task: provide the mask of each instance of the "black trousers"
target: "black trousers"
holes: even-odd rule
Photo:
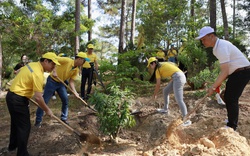
[[[17,147],[17,156],[29,156],[29,154],[27,150],[27,146],[31,127],[30,116],[29,107],[29,103],[28,98],[20,96],[14,93],[9,91],[6,96],[6,100],[11,119],[10,136],[9,144],[8,149],[10,151],[15,150]]]
[[[93,68],[83,68],[82,71],[81,86],[81,97],[84,98],[88,98],[86,97],[85,96],[85,89],[86,81],[88,81],[87,93],[87,97],[89,93],[90,94],[92,87],[93,72]]]
[[[228,121],[227,125],[235,130],[237,129],[239,112],[239,99],[245,87],[249,81],[250,79],[250,69],[246,69],[248,70],[244,70],[232,73],[231,76],[230,74],[226,83],[226,87],[224,97],[226,105],[227,113],[228,117]]]

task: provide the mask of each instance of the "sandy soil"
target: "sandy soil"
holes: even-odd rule
[[[164,114],[155,113],[155,109],[161,107],[164,101],[161,94],[157,102],[153,102],[147,97],[141,97],[136,99],[137,102],[131,109],[139,108],[141,103],[144,106],[140,109],[143,113],[135,116],[137,123],[135,127],[121,130],[120,134],[116,141],[110,141],[108,137],[101,134],[98,130],[98,124],[97,117],[87,108],[81,105],[78,107],[70,107],[69,114],[69,121],[70,125],[74,130],[97,136],[101,139],[101,145],[98,145],[79,141],[79,137],[63,126],[57,121],[48,117],[44,117],[42,128],[37,128],[33,126],[35,115],[36,106],[30,104],[32,128],[28,146],[30,154],[36,156],[83,156],[87,155],[94,156],[134,156],[138,155],[149,156],[159,156],[163,155],[168,156],[191,156],[195,155],[206,156],[232,156],[250,156],[250,133],[249,129],[250,125],[250,83],[245,89],[240,99],[240,107],[239,126],[236,132],[229,128],[225,128],[226,111],[225,106],[219,105],[215,99],[211,98],[207,98],[202,102],[200,107],[191,117],[192,125],[186,127],[174,125],[171,129],[170,123],[172,124],[179,121],[180,112],[177,104],[174,100],[173,94],[171,96],[170,111],[168,115]],[[10,120],[4,97],[6,93],[1,93],[0,106],[0,155],[12,155],[5,153],[9,138],[9,134]],[[185,101],[189,111],[193,109],[198,102],[202,99],[194,96],[187,85],[185,91]],[[50,108],[58,107],[56,101],[50,101]],[[61,112],[53,110],[54,114],[59,117]],[[70,96],[70,101],[75,100],[73,96]]]

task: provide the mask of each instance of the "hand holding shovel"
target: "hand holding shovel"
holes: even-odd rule
[[[86,141],[93,144],[99,144],[99,145],[101,144],[101,140],[96,136],[91,134],[84,133],[80,133],[75,130],[71,127],[65,123],[53,114],[51,114],[51,118],[52,117],[60,123],[71,131],[75,133],[78,137],[79,136],[80,141]],[[37,106],[40,107],[40,106],[37,102],[32,99],[30,99],[31,102]]]
[[[95,112],[97,112],[94,108],[90,107],[79,95],[79,94],[74,91],[66,84],[64,83],[66,82],[62,81],[58,76],[57,78],[62,84],[63,82],[63,85],[69,89],[74,95],[76,95],[77,98],[85,104],[85,106],[86,106]],[[78,96],[77,97],[77,95],[78,95]]]

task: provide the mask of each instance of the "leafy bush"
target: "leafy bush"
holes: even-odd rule
[[[131,127],[135,125],[135,121],[133,117],[130,115],[129,106],[134,102],[134,98],[132,94],[128,89],[122,90],[118,87],[118,86],[114,85],[111,87],[107,88],[109,95],[97,92],[94,93],[89,100],[90,103],[95,104],[95,108],[98,112],[98,118],[100,125],[100,129],[103,133],[108,135],[112,138],[115,139],[118,135],[120,129],[123,128],[127,127]]]
[[[203,70],[202,70],[196,75],[188,79],[188,82],[193,84],[192,89],[197,89],[204,88],[207,83],[209,86],[214,82],[218,75],[220,71],[219,64],[219,63],[220,62],[216,61],[213,66],[212,66],[210,70],[208,67]]]
[[[178,56],[178,60],[184,64],[186,66],[187,70],[188,77],[192,77],[196,75],[198,73],[206,68],[207,62],[207,55],[205,51],[201,48],[199,43],[196,41],[195,41],[192,40],[187,42],[182,52],[180,52]]]

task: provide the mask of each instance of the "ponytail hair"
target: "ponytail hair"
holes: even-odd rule
[[[156,64],[154,71],[150,79],[149,80],[150,83],[154,83],[156,80],[156,74],[155,74],[157,69],[162,65],[157,61],[154,61]]]

